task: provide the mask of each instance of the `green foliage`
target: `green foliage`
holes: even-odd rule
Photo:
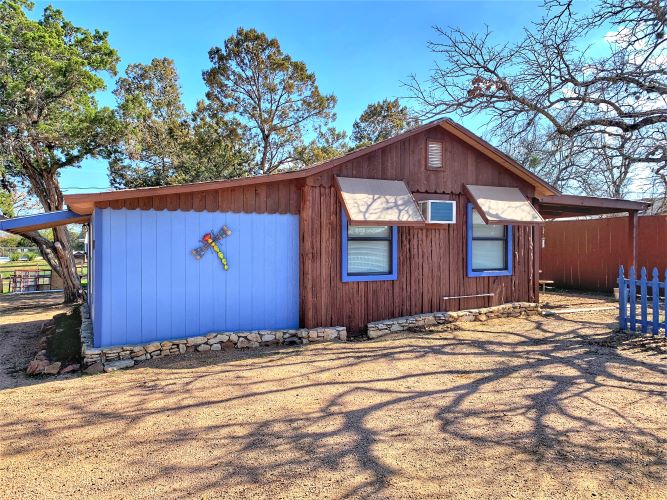
[[[172,59],[152,59],[150,65],[134,64],[127,67],[125,77],[119,79],[114,92],[118,100],[118,118],[123,125],[121,139],[110,161],[110,181],[113,186],[119,188],[132,188],[197,182],[237,176],[248,170],[248,165],[251,160],[250,154],[242,149],[243,142],[236,124],[228,122],[219,116],[211,117],[201,102],[193,113],[188,113],[182,102],[178,75]]]
[[[419,124],[419,120],[411,115],[409,109],[405,106],[401,105],[399,99],[390,100],[386,99],[376,103],[369,104],[359,118],[354,122],[352,135],[351,137],[357,148],[373,144],[392,137],[402,132]]]
[[[202,74],[208,88],[207,95],[210,109],[217,116],[232,116],[239,119],[245,128],[250,142],[257,145],[256,166],[251,173],[271,173],[294,162],[295,149],[303,145],[303,135],[309,128],[315,129],[335,118],[333,111],[336,101],[335,96],[322,94],[317,86],[315,75],[309,71],[303,62],[295,61],[282,51],[278,41],[252,29],[239,28],[236,33],[225,41],[223,48],[215,47],[208,52],[212,67]]]
[[[50,6],[46,7],[40,20],[28,19],[23,7],[31,8],[30,3],[7,0],[0,4],[0,126],[0,155],[3,159],[7,175],[26,181],[47,210],[59,209],[54,204],[62,203],[60,191],[50,192],[57,183],[56,173],[58,169],[69,166],[78,166],[84,158],[100,154],[109,144],[115,121],[111,109],[98,107],[93,94],[106,86],[99,72],[114,73],[118,57],[107,41],[107,33],[77,27],[65,19],[61,11]]]
[[[0,215],[10,218],[13,217],[13,207],[11,193],[4,191],[0,189]]]
[[[4,237],[0,238],[0,247],[16,248],[17,246],[21,246],[17,244],[21,238],[18,236],[7,236],[9,237]]]
[[[24,248],[28,247],[32,248],[36,248],[34,243],[27,239],[23,237],[19,236],[8,236],[0,239],[0,247],[19,248]]]
[[[23,255],[19,252],[14,252],[10,254],[10,261],[14,262],[19,261],[22,256]]]
[[[34,252],[28,252],[24,254],[28,261],[32,261],[31,262],[35,260],[38,254]]]
[[[85,158],[108,155],[118,132],[118,123],[112,110],[98,105],[94,94],[105,88],[103,73],[115,75],[118,54],[109,46],[107,33],[77,27],[65,18],[60,10],[47,5],[40,20],[30,19],[26,13],[33,5],[20,0],[5,0],[0,3],[0,159],[3,165],[3,189],[7,186],[6,179],[11,179],[10,189],[26,190],[29,195],[34,195],[47,212],[63,209],[63,195],[58,181],[59,170],[66,167],[78,167]],[[29,235],[51,266],[65,281],[65,301],[69,303],[82,298],[81,287],[70,257],[71,250],[64,229],[54,228],[54,243],[33,233]],[[61,248],[56,252],[56,242]]]
[[[0,156],[0,216],[9,217],[14,217],[14,210],[12,197],[10,189],[11,185],[6,175],[5,168],[2,161],[2,156]]]
[[[307,144],[297,147],[294,155],[299,166],[307,166],[340,156],[349,151],[350,146],[347,140],[347,136],[346,132],[336,130],[333,126],[323,130],[319,130],[316,138]]]
[[[83,230],[83,225],[79,229],[75,229],[71,226],[68,226],[67,230],[68,232],[68,236],[71,248],[76,251],[81,251],[85,250],[85,234]]]

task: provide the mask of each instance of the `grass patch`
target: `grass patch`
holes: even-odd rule
[[[81,349],[79,332],[81,324],[81,318],[80,307],[76,307],[71,312],[60,314],[54,316],[55,329],[55,333],[48,336],[47,351],[52,360],[56,361],[60,361],[64,364],[80,362],[80,353]]]

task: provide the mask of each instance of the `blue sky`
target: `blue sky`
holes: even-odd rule
[[[522,27],[539,18],[541,2],[447,2],[245,2],[66,1],[62,2],[37,2],[32,16],[37,17],[48,3],[55,5],[76,25],[108,31],[110,43],[121,56],[120,73],[130,63],[148,63],[153,57],[168,57],[174,60],[180,76],[184,101],[191,108],[205,93],[201,72],[209,66],[207,52],[212,46],[221,45],[239,26],[256,28],[279,40],[284,51],[296,59],[303,60],[315,74],[321,91],[336,94],[338,101],[336,126],[349,132],[353,122],[368,104],[389,97],[403,97],[408,92],[400,85],[412,72],[424,79],[433,66],[434,56],[426,47],[427,41],[436,39],[432,26],[457,26],[467,31],[482,31],[489,25],[498,41],[512,41],[520,36]],[[61,175],[62,187],[68,193],[108,189],[107,168],[105,161],[87,161],[81,169],[66,169]],[[114,106],[113,79],[109,79],[109,88],[99,96],[102,104]],[[465,125],[479,133],[476,121],[460,120]]]

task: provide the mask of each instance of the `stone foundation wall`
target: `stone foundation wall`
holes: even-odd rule
[[[347,332],[345,327],[331,327],[291,330],[269,330],[238,332],[213,332],[206,335],[173,340],[157,341],[146,344],[93,348],[93,331],[88,304],[81,306],[82,323],[81,327],[82,357],[82,369],[88,373],[106,372],[133,366],[139,362],[154,358],[181,354],[190,351],[219,351],[225,349],[257,348],[262,346],[281,345],[303,345],[312,342],[336,340],[347,341]],[[397,318],[369,323],[367,327],[368,337],[372,339],[391,333],[408,331],[412,329],[459,322],[484,321],[495,318],[512,317],[523,317],[540,313],[539,304],[522,302],[491,307],[453,312],[437,312]]]
[[[408,331],[415,328],[425,328],[431,326],[461,322],[484,321],[491,319],[509,317],[519,317],[540,314],[539,305],[535,303],[522,302],[518,303],[510,303],[492,307],[451,312],[444,312],[428,313],[391,319],[369,323],[367,327],[368,338],[374,339],[390,333]]]
[[[286,330],[269,330],[238,332],[213,332],[206,335],[180,339],[151,342],[147,344],[119,346],[100,348],[93,348],[93,332],[88,305],[84,304],[81,309],[82,317],[81,335],[82,347],[82,369],[88,373],[96,373],[130,367],[141,361],[161,357],[182,354],[188,351],[219,351],[225,349],[257,348],[261,346],[282,345],[303,345],[313,342],[337,340],[345,341],[347,337],[346,327],[331,327],[310,329]]]

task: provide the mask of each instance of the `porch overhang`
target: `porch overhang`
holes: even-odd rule
[[[91,216],[78,214],[70,210],[56,211],[0,220],[0,231],[5,231],[11,233],[16,233],[27,232],[51,228],[68,224],[83,224],[89,222]]]
[[[349,224],[353,225],[412,226],[422,226],[426,224],[419,207],[404,181],[359,178],[335,177],[338,190]]]
[[[541,198],[539,204],[539,213],[546,219],[550,219],[567,218],[620,213],[635,213],[646,209],[649,204],[644,202],[631,201],[619,199],[594,197],[571,195],[555,195]]]
[[[628,213],[628,239],[631,250],[627,265],[629,267],[637,265],[637,240],[638,212],[648,209],[649,203],[618,199],[571,195],[554,195],[542,198],[539,202],[539,210],[542,216],[547,219],[558,219],[624,213]]]

